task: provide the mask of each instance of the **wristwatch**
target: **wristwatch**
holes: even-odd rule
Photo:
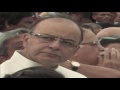
[[[71,70],[76,71],[79,69],[80,65],[80,63],[75,61],[71,61],[72,66]]]

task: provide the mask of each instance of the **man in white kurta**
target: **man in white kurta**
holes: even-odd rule
[[[29,28],[29,33],[24,35],[23,38],[24,36],[23,40],[24,50],[18,51],[20,52],[15,52],[11,59],[1,64],[0,69],[0,77],[4,77],[5,74],[10,74],[14,73],[19,70],[27,68],[41,65],[45,67],[53,69],[61,73],[67,78],[85,78],[85,76],[80,74],[80,73],[75,72],[60,66],[59,65],[59,64],[64,62],[70,58],[70,57],[76,53],[82,40],[82,31],[77,23],[69,18],[68,18],[64,16],[55,16],[51,15],[53,16],[39,18],[41,19],[37,21]],[[57,68],[55,67],[58,66]]]
[[[12,56],[10,60],[8,60],[2,64],[0,66],[0,76],[1,78],[5,76],[7,74],[11,74],[20,70],[31,67],[37,66],[41,66],[41,65],[33,61],[26,58],[19,53],[17,52],[19,51],[15,51],[14,55]],[[55,69],[56,71],[62,73],[65,77],[66,78],[87,78],[85,76],[81,74],[70,70],[61,66],[57,66],[59,67]]]

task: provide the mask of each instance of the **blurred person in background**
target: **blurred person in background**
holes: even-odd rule
[[[105,56],[107,57],[104,56],[104,58],[100,58],[101,60],[99,61],[102,61],[100,65],[106,67],[118,70],[120,71],[120,38],[119,40],[120,36],[120,28],[118,27],[109,27],[111,28],[106,28],[100,31],[96,36],[99,40],[102,46],[104,46],[106,49],[107,47],[107,49],[104,55],[107,55]],[[112,59],[108,60],[109,56],[111,58]],[[105,59],[106,57],[108,59]],[[110,53],[111,52],[113,53]],[[105,60],[102,60],[103,59]]]
[[[116,18],[114,20],[115,25],[116,24],[120,23],[120,12],[116,12]]]
[[[20,50],[24,48],[23,45],[23,35],[26,33],[28,33],[28,30],[23,28],[19,28],[11,31],[4,32],[1,36],[0,39],[0,64],[1,64],[5,61],[9,59],[10,59],[13,54],[15,50]]]
[[[92,12],[92,18],[97,22],[95,23],[106,22],[110,23],[110,16],[111,12]]]
[[[34,22],[34,18],[32,16],[36,13],[34,12],[0,12],[0,32],[4,32],[12,30],[18,28],[27,28]]]
[[[110,23],[115,24],[114,22],[116,17],[117,17],[117,16],[116,12],[111,12],[110,17]]]
[[[73,19],[81,23],[91,23],[92,21],[90,19],[90,12],[69,12],[70,15],[72,19]]]
[[[63,67],[59,65],[60,63],[64,62],[77,52],[78,48],[79,50],[79,45],[82,41],[83,35],[81,30],[77,22],[68,17],[64,16],[60,16],[56,15],[58,16],[53,16],[45,17],[41,18],[32,25],[29,29],[29,33],[24,35],[23,41],[24,49],[22,50],[16,50],[12,57],[8,60],[0,65],[1,70],[0,77],[2,77],[7,74],[11,74],[22,69],[37,66],[44,66],[44,67],[52,69],[61,73],[66,77],[64,78],[86,78],[86,76]]]

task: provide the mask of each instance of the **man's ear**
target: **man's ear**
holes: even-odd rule
[[[6,61],[6,58],[4,56],[0,56],[0,64],[1,64]]]
[[[23,45],[24,47],[28,47],[29,34],[27,33],[26,32],[23,36]]]

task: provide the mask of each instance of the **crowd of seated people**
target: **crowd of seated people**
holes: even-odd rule
[[[119,45],[120,39],[120,22],[119,18],[120,12],[0,12],[0,73],[0,78],[119,78],[120,76],[120,43]]]

